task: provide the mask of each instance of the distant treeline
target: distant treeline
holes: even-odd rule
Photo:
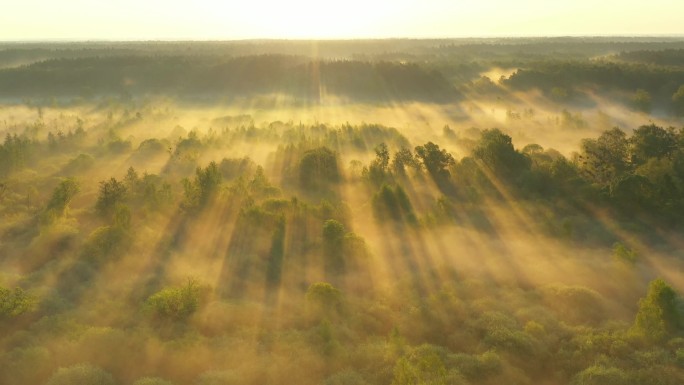
[[[643,50],[627,52],[623,52],[617,55],[616,58],[623,61],[641,63],[650,63],[667,66],[684,66],[684,49],[672,49],[656,50],[651,49],[647,50]]]
[[[453,100],[458,93],[438,71],[426,69],[415,64],[387,62],[343,61],[317,61],[297,56],[260,55],[221,59],[206,57],[168,56],[116,56],[50,60],[19,67],[0,70],[0,94],[4,97],[47,97],[78,96],[86,98],[102,94],[113,94],[161,93],[179,97],[203,95],[244,96],[272,93],[280,93],[315,101],[323,94],[327,94],[367,101],[395,99],[429,101],[435,102]]]
[[[549,89],[553,87],[570,87],[586,85],[593,85],[606,88],[627,90],[642,89],[653,92],[666,91],[670,93],[675,92],[680,85],[684,83],[684,69],[674,69],[636,64],[626,64],[606,62],[552,61],[540,63],[529,68],[519,70],[504,82],[508,85],[522,89],[536,87],[544,89]]]

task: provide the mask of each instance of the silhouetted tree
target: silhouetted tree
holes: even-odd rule
[[[447,168],[455,163],[453,156],[448,152],[432,142],[429,142],[424,145],[415,147],[415,153],[417,158],[420,159],[423,165],[435,181],[444,181],[449,178],[450,174]]]
[[[340,178],[337,161],[337,155],[331,150],[326,147],[321,147],[316,149],[310,150],[305,152],[299,164],[299,176],[300,186],[305,189],[319,189],[329,184],[338,182]]]
[[[126,201],[128,194],[128,190],[123,182],[118,181],[113,177],[109,180],[100,182],[100,192],[95,207],[96,211],[103,217],[109,217],[113,214],[116,205]]]
[[[64,215],[65,212],[74,196],[80,191],[80,187],[77,181],[71,177],[62,181],[55,189],[47,205],[46,211],[51,215],[60,216]]]
[[[481,160],[483,164],[499,176],[504,178],[513,179],[529,168],[530,162],[526,156],[516,151],[513,146],[511,137],[505,134],[498,129],[491,129],[482,131],[481,137],[473,151],[473,156],[477,159]]]

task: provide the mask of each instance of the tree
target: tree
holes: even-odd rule
[[[330,219],[325,221],[322,229],[323,243],[323,251],[328,269],[334,272],[338,272],[344,268],[343,250],[344,242],[344,237],[346,233],[344,225],[336,220]]]
[[[342,303],[342,295],[339,290],[329,283],[325,282],[317,282],[312,284],[311,284],[307,290],[305,297],[309,305],[313,307],[313,310],[325,313],[329,313],[338,310]]]
[[[662,278],[658,278],[650,283],[646,297],[639,300],[639,307],[633,327],[633,331],[653,341],[660,341],[675,332],[680,330],[682,325],[677,303],[677,294]]]
[[[432,142],[429,142],[424,145],[415,147],[416,157],[420,159],[423,165],[435,181],[443,181],[449,178],[450,174],[447,168],[455,163],[453,156],[448,152]]]
[[[75,195],[80,191],[80,187],[77,181],[73,178],[68,178],[61,181],[57,187],[53,191],[53,193],[47,205],[46,211],[57,216],[63,216],[69,204]]]
[[[403,147],[399,151],[395,152],[392,162],[391,166],[394,172],[399,175],[404,175],[406,171],[405,170],[407,166],[416,169],[420,166],[418,162],[412,153],[410,149]]]
[[[598,139],[584,139],[581,144],[581,153],[579,157],[581,171],[593,182],[606,187],[629,170],[630,165],[628,161],[629,147],[629,143],[624,132],[616,127],[603,132]]]
[[[631,157],[631,161],[635,164],[644,164],[651,158],[658,158],[669,157],[677,149],[677,136],[673,129],[666,129],[653,124],[641,126],[635,130],[633,135],[629,140],[629,148]]]
[[[100,182],[100,191],[95,208],[100,215],[104,217],[110,217],[114,212],[116,205],[124,202],[127,198],[128,190],[124,183],[118,181],[113,177],[108,181],[104,181]]]
[[[397,221],[405,221],[409,223],[417,223],[413,208],[407,195],[402,187],[398,185],[393,187],[387,184],[383,184],[379,190],[374,195],[372,201],[373,210],[375,217],[380,221],[390,219]]]
[[[416,348],[409,354],[399,359],[394,366],[392,385],[427,385],[468,384],[466,380],[456,369],[448,370],[445,365],[442,357],[445,353],[438,347],[425,344]]]
[[[182,321],[190,317],[199,307],[202,298],[202,287],[193,279],[188,279],[185,285],[178,287],[165,288],[149,297],[146,303],[149,310],[157,317],[165,320]]]
[[[511,178],[518,175],[522,171],[529,169],[530,161],[526,156],[516,151],[513,146],[511,137],[505,134],[498,129],[485,130],[481,133],[481,137],[473,151],[473,156],[478,159],[493,172],[502,177]]]
[[[193,181],[184,178],[183,182],[185,191],[185,198],[184,207],[188,208],[193,207],[203,207],[218,193],[222,180],[222,176],[218,166],[215,162],[212,161],[204,168],[197,167],[195,177]]]
[[[316,149],[310,150],[305,152],[299,164],[299,176],[300,186],[305,189],[319,189],[329,184],[338,182],[340,178],[337,161],[337,157],[336,153],[326,147],[321,147]]]
[[[375,147],[376,158],[369,165],[368,169],[364,169],[364,174],[369,180],[375,184],[382,183],[386,176],[388,171],[389,162],[390,158],[389,151],[385,143],[382,143]]]
[[[637,110],[642,112],[647,113],[651,111],[652,102],[652,98],[649,92],[642,89],[638,89],[634,94],[631,99],[631,103],[633,107]]]

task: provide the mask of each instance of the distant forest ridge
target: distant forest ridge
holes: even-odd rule
[[[500,94],[536,89],[565,102],[574,100],[587,91],[606,93],[632,93],[637,96],[619,96],[623,99],[644,98],[673,112],[672,97],[684,83],[684,38],[666,37],[557,37],[553,38],[500,38],[346,40],[277,40],[149,42],[122,42],[0,43],[0,97],[6,100],[65,98],[87,99],[105,95],[160,95],[182,98],[228,98],[275,94],[310,103],[316,103],[329,96],[359,102],[408,101],[450,103],[461,100],[471,91]],[[506,69],[506,74],[493,76],[484,79],[489,70],[497,68]]]

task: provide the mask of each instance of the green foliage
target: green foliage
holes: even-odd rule
[[[395,153],[391,163],[391,167],[393,172],[399,175],[405,175],[406,171],[406,167],[410,167],[414,169],[418,169],[420,165],[414,156],[409,148],[402,147],[400,150]]]
[[[440,149],[438,145],[431,142],[429,142],[424,145],[415,147],[416,158],[420,160],[422,164],[435,181],[443,181],[449,178],[450,174],[447,168],[455,163],[453,156],[444,149]]]
[[[608,367],[601,365],[594,365],[577,374],[573,380],[572,385],[631,385],[632,383],[630,376],[621,369],[614,367]]]
[[[128,196],[128,190],[125,184],[112,177],[110,180],[100,182],[99,194],[96,202],[95,209],[99,215],[105,218],[110,218],[114,214],[115,208],[118,204],[124,204]]]
[[[25,291],[17,286],[14,290],[3,287],[0,287],[0,319],[15,317],[28,311],[31,309],[35,301],[33,297],[24,292]]]
[[[63,169],[65,173],[69,174],[73,174],[84,171],[92,167],[95,161],[92,155],[82,153],[77,156],[68,162]]]
[[[619,242],[613,243],[612,251],[612,255],[614,259],[621,262],[625,262],[629,264],[634,264],[638,259],[638,253],[632,249]]]
[[[682,321],[678,306],[678,298],[677,294],[661,277],[650,282],[646,297],[639,300],[639,309],[632,329],[634,333],[645,337],[653,341],[661,341],[667,338],[676,332],[680,331],[682,326]]]
[[[306,151],[301,159],[299,166],[299,179],[300,187],[307,189],[317,190],[325,187],[332,183],[336,183],[340,180],[340,176],[337,161],[337,157],[336,153],[326,147],[320,147],[312,150]]]
[[[222,176],[217,164],[212,161],[204,168],[196,168],[195,177],[193,181],[186,179],[183,180],[185,196],[183,207],[188,208],[201,208],[206,206],[208,202],[216,196],[220,188],[222,180]]]
[[[389,151],[385,143],[381,143],[374,149],[376,157],[370,164],[368,168],[364,168],[363,172],[364,176],[374,184],[379,184],[383,182],[387,176],[390,157]]]
[[[325,282],[318,282],[310,285],[305,296],[308,303],[312,306],[314,311],[322,311],[327,314],[339,310],[342,304],[342,295],[340,291],[329,283]]]
[[[127,205],[117,204],[113,210],[112,219],[112,223],[108,226],[103,226],[96,229],[88,236],[82,250],[81,254],[85,257],[96,263],[100,263],[112,257],[117,257],[129,248],[134,235],[130,232],[131,212]]]
[[[597,139],[584,139],[581,144],[580,164],[580,168],[583,173],[589,180],[602,186],[606,186],[623,175],[629,170],[629,162],[628,157],[629,143],[624,132],[617,127],[608,131],[604,131]]]
[[[391,220],[398,221],[403,221],[410,224],[415,224],[417,221],[413,208],[407,195],[402,187],[398,185],[393,187],[387,184],[383,184],[380,188],[374,195],[372,201],[373,212],[376,219],[383,221]]]
[[[632,95],[631,100],[632,106],[637,110],[646,113],[650,112],[652,107],[652,98],[651,94],[647,91],[642,89],[639,89]]]
[[[498,175],[498,176],[510,179],[517,177],[520,173],[529,168],[530,163],[528,158],[514,149],[511,137],[496,129],[482,131],[481,137],[473,151],[473,156]]]
[[[205,289],[193,279],[188,279],[186,283],[182,286],[165,288],[149,297],[146,302],[146,306],[156,319],[174,321],[184,321],[193,315],[200,306]]]
[[[454,369],[448,370],[445,366],[442,356],[442,352],[436,347],[429,345],[423,345],[416,348],[405,357],[400,358],[396,363],[393,371],[394,375],[391,385],[428,385],[467,384],[467,382],[458,371]]]
[[[571,324],[586,324],[595,325],[604,320],[606,315],[605,300],[600,294],[593,290],[586,287],[580,286],[550,285],[541,289],[540,291],[547,305],[551,309],[565,322]]]
[[[344,267],[344,257],[343,253],[344,237],[346,233],[346,230],[343,224],[338,221],[333,219],[329,219],[324,222],[322,230],[323,248],[323,253],[326,259],[326,264],[331,271],[341,271]]]
[[[77,384],[100,385],[115,385],[116,383],[111,374],[97,367],[87,364],[81,364],[73,366],[59,368],[46,384],[47,385],[73,385]]]
[[[5,176],[10,174],[23,168],[32,157],[34,148],[34,144],[30,139],[25,136],[19,136],[16,134],[10,135],[8,132],[4,141],[0,146],[0,176]]]
[[[502,367],[503,365],[501,357],[493,350],[489,350],[479,355],[474,355],[459,353],[450,355],[448,359],[449,364],[456,369],[470,380],[473,381],[480,381],[498,374],[502,371]]]
[[[224,179],[229,180],[242,176],[248,175],[256,166],[254,162],[248,157],[242,158],[223,158],[220,164],[219,168]]]
[[[151,138],[142,141],[138,147],[137,152],[142,155],[150,155],[159,154],[165,152],[168,148],[166,144],[160,140],[155,138]]]
[[[280,283],[283,265],[283,261],[285,250],[285,218],[282,214],[278,219],[276,224],[276,228],[272,236],[268,262],[266,273],[267,280],[267,284],[275,286]]]
[[[631,157],[631,162],[635,164],[644,164],[649,158],[657,158],[670,157],[676,148],[677,144],[676,135],[673,129],[666,129],[653,124],[649,125],[641,126],[635,130],[633,135],[629,140],[629,145]]]
[[[53,190],[53,194],[48,202],[45,212],[45,215],[48,220],[63,216],[67,209],[69,204],[73,198],[80,190],[79,183],[73,178],[68,178],[61,181],[57,187]]]

